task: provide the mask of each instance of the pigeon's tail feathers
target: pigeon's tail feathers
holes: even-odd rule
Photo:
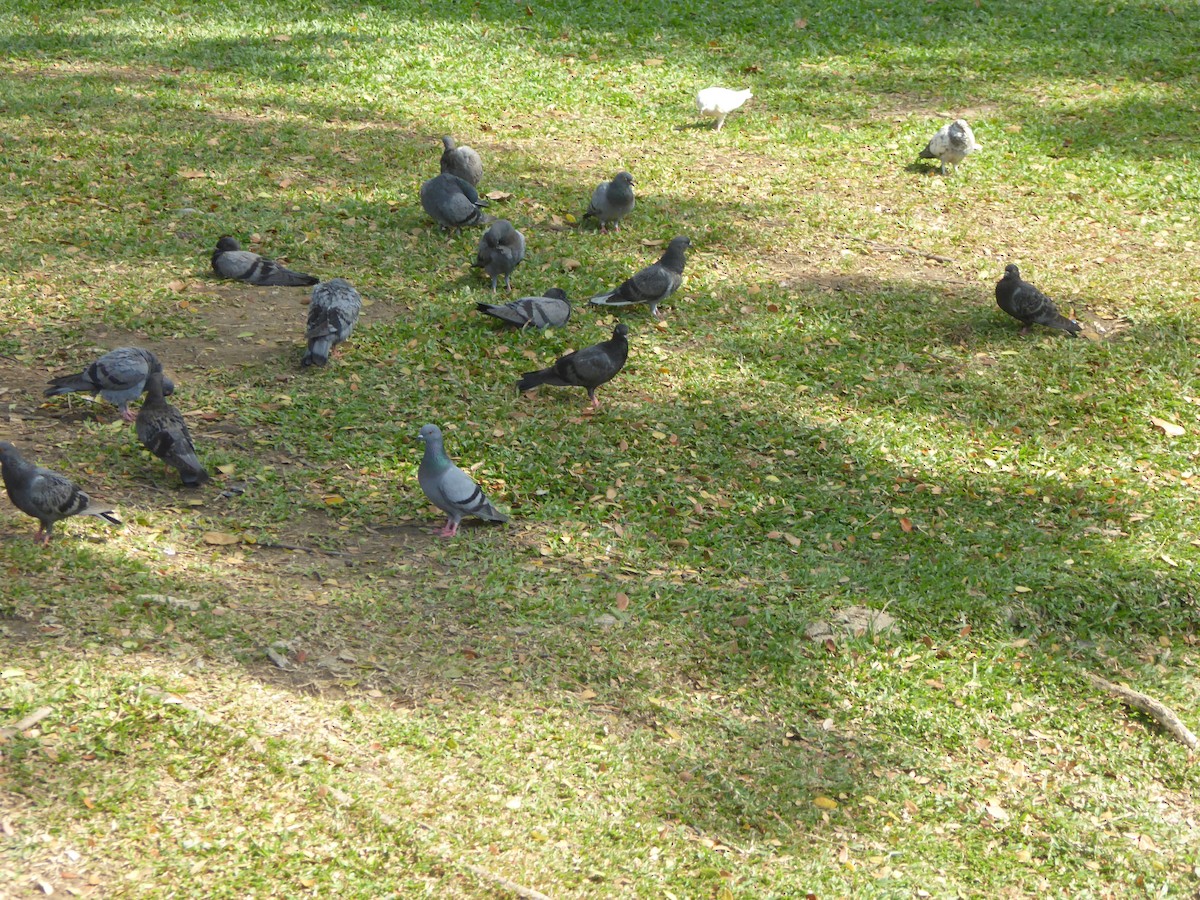
[[[531,372],[523,373],[517,384],[519,392],[524,393],[544,384],[562,385],[563,384],[552,368],[548,368]]]
[[[1078,336],[1082,330],[1080,323],[1059,314],[1054,320],[1043,323],[1050,327],[1061,330],[1073,337]]]
[[[291,270],[285,267],[280,266],[260,282],[263,286],[312,286],[318,284],[320,279],[315,276]]]
[[[113,525],[120,526],[123,524],[111,507],[95,501],[90,501],[88,505],[78,514],[95,516]]]
[[[181,463],[178,468],[181,476],[182,484],[186,487],[199,487],[211,480],[209,474],[202,465],[185,465],[181,459]]]
[[[307,367],[313,366],[322,367],[327,365],[334,341],[334,336],[330,334],[312,339],[307,352],[301,361],[301,367]]]
[[[495,305],[482,302],[478,302],[476,306],[477,310],[507,323],[521,327],[530,324],[529,319],[518,311],[505,305]]]
[[[927,144],[925,148],[919,153],[919,158],[924,159],[933,159],[938,157],[932,152],[929,144]]]
[[[590,304],[615,307],[623,307],[632,305],[636,305],[645,301],[629,300],[617,296],[617,290],[613,290],[605,293],[594,296],[589,299]]]
[[[44,395],[48,397],[81,391],[96,391],[96,386],[82,373],[77,373],[70,375],[55,377],[49,382],[50,386],[44,391]]]

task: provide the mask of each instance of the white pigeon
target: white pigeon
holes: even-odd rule
[[[972,131],[966,120],[960,118],[942,128],[931,138],[926,147],[918,156],[923,159],[939,159],[941,163],[940,173],[945,175],[947,164],[955,167],[968,155],[977,150],[982,149],[976,142]]]
[[[749,89],[740,91],[714,86],[698,91],[696,98],[697,110],[700,115],[707,116],[716,120],[716,131],[722,128],[725,118],[732,112],[740,107],[753,96]]]

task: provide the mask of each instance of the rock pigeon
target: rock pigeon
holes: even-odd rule
[[[239,242],[231,236],[221,236],[212,255],[212,269],[222,277],[241,281],[258,286],[310,286],[319,283],[317,277],[288,269],[277,262],[250,251],[242,250]]]
[[[1023,280],[1015,263],[1005,266],[1004,276],[996,283],[995,294],[998,306],[1005,312],[1023,323],[1021,334],[1027,334],[1034,323],[1061,330],[1074,337],[1082,330],[1079,323],[1061,315],[1053,301],[1032,284]]]
[[[551,288],[541,297],[524,297],[503,305],[494,305],[481,302],[477,303],[477,310],[507,323],[523,329],[530,326],[540,329],[548,327],[561,327],[570,319],[572,308],[564,290],[557,288]]]
[[[634,180],[628,172],[621,171],[610,181],[601,183],[595,190],[584,218],[596,218],[600,224],[600,231],[605,233],[608,224],[612,223],[614,230],[620,230],[620,221],[633,210],[635,203],[633,188]]]
[[[596,389],[614,378],[624,367],[628,355],[627,326],[619,322],[615,327],[611,339],[582,349],[561,357],[550,367],[537,371],[523,374],[517,384],[519,391],[525,392],[543,384],[559,386],[581,386],[586,388],[593,408],[599,408],[599,401],[596,395]]]
[[[480,198],[474,186],[456,175],[442,174],[424,182],[420,189],[420,201],[425,212],[446,230],[490,222],[494,220],[482,211],[482,207],[488,206],[488,202]]]
[[[106,353],[78,374],[56,377],[50,381],[44,396],[55,396],[78,391],[87,391],[94,395],[98,393],[108,402],[117,406],[123,419],[127,422],[133,422],[136,415],[128,409],[128,404],[143,393],[147,378],[153,372],[162,372],[162,365],[152,351],[134,347],[121,347]],[[174,385],[169,378],[163,378],[163,388],[165,395],[173,393]]]
[[[729,114],[740,107],[753,96],[750,90],[737,91],[721,87],[714,86],[698,91],[696,98],[696,103],[699,114],[715,119],[717,131],[721,130],[725,119]]]
[[[419,485],[432,503],[447,514],[447,523],[438,532],[439,536],[450,537],[456,535],[461,519],[470,515],[489,521],[508,522],[508,517],[495,508],[472,478],[452,462],[445,452],[441,430],[436,425],[428,424],[419,429],[419,438],[426,444],[418,472]]]
[[[76,515],[94,515],[116,525],[122,524],[111,507],[93,501],[75,484],[64,476],[24,460],[12,443],[0,441],[0,472],[11,502],[20,510],[37,519],[41,525],[34,540],[48,545],[54,524],[59,520]]]
[[[686,257],[685,253],[690,244],[690,239],[684,235],[673,239],[660,259],[655,263],[642,269],[614,290],[589,298],[592,304],[608,306],[623,306],[648,304],[652,315],[658,318],[657,305],[677,290],[681,283]]]
[[[332,349],[350,337],[357,323],[362,304],[360,293],[344,278],[335,278],[317,285],[313,289],[307,318],[306,337],[308,351],[300,362],[302,366],[325,366]]]
[[[440,159],[440,173],[454,175],[477,187],[482,178],[483,168],[480,156],[474,149],[468,146],[457,146],[454,139],[448,135],[442,137],[444,149]]]
[[[922,159],[939,159],[941,163],[940,174],[947,174],[947,163],[955,167],[968,155],[982,147],[976,143],[971,127],[964,119],[958,119],[940,129],[931,139],[918,156]]]
[[[498,278],[503,275],[506,289],[511,290],[509,275],[524,258],[525,250],[525,237],[507,220],[499,219],[481,237],[478,247],[476,260],[471,267],[482,268],[491,277],[492,291],[496,291]]]
[[[161,373],[152,373],[147,381],[147,398],[138,413],[136,420],[136,432],[139,440],[146,449],[179,471],[184,487],[198,487],[209,480],[209,475],[197,456],[194,445],[182,413],[175,407],[164,400]]]

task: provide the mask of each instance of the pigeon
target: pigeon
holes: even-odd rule
[[[1053,301],[1032,284],[1023,280],[1015,263],[1005,266],[1004,276],[996,283],[995,294],[998,306],[1005,312],[1024,324],[1019,334],[1027,334],[1034,323],[1061,330],[1073,337],[1078,335],[1082,329],[1079,323],[1061,315]]]
[[[152,351],[134,347],[121,347],[104,354],[80,373],[56,377],[50,381],[44,396],[54,396],[80,391],[99,394],[108,402],[117,407],[125,422],[133,422],[136,415],[128,409],[128,404],[143,393],[147,378],[153,372],[162,372],[162,365]],[[170,379],[163,377],[164,394],[172,394],[175,386]]]
[[[442,138],[444,149],[440,159],[440,172],[444,174],[450,174],[460,178],[477,187],[483,176],[483,168],[480,156],[474,149],[468,146],[457,146],[455,141],[451,136],[447,135]]]
[[[424,454],[418,470],[418,483],[430,501],[447,514],[447,523],[437,532],[440,536],[451,537],[456,534],[461,520],[468,515],[495,522],[507,522],[510,518],[497,510],[470,476],[452,462],[445,452],[441,430],[436,425],[428,424],[419,429],[419,437],[425,444]]]
[[[212,255],[212,269],[222,277],[241,281],[258,286],[310,286],[319,283],[318,277],[288,269],[277,262],[249,251],[242,250],[239,242],[231,236],[221,236]]]
[[[714,86],[698,91],[696,98],[697,111],[700,115],[707,116],[716,120],[716,131],[720,131],[727,116],[740,107],[753,96],[751,90],[738,91],[726,88]]]
[[[453,229],[471,225],[484,224],[494,220],[482,211],[482,207],[490,204],[480,198],[474,186],[467,181],[455,175],[446,173],[424,181],[420,189],[420,199],[422,207],[431,218],[445,229]]]
[[[509,275],[524,258],[525,248],[525,238],[508,220],[499,219],[482,236],[479,243],[476,260],[471,265],[476,268],[483,268],[486,273],[491,276],[492,292],[496,291],[498,278],[503,275],[506,289],[511,290]]]
[[[20,510],[37,519],[41,525],[34,540],[48,545],[54,524],[61,519],[76,515],[94,515],[116,525],[122,524],[110,506],[94,502],[75,484],[64,476],[24,460],[13,444],[6,441],[0,443],[0,473],[11,502]]]
[[[580,386],[586,388],[593,409],[599,408],[599,401],[596,396],[596,389],[614,378],[624,367],[628,355],[627,326],[619,322],[615,327],[611,339],[582,349],[561,357],[550,367],[537,371],[523,374],[517,384],[519,392],[525,392],[543,384],[559,386]]]
[[[657,305],[677,290],[682,281],[682,275],[686,259],[685,252],[690,245],[690,238],[680,235],[671,241],[662,257],[655,263],[642,269],[614,290],[589,298],[592,304],[608,306],[625,306],[641,304],[648,304],[652,315],[658,318]]]
[[[147,380],[147,398],[138,413],[136,420],[136,432],[139,440],[146,449],[179,471],[183,485],[187,487],[198,487],[209,480],[209,475],[199,459],[182,413],[174,406],[165,401],[161,373],[152,373]]]
[[[540,329],[548,327],[561,327],[570,319],[572,308],[564,290],[557,288],[551,288],[541,297],[524,297],[503,305],[494,305],[482,302],[477,303],[477,310],[512,325],[524,329],[530,326]]]
[[[633,189],[634,179],[627,171],[621,171],[610,181],[601,183],[594,191],[587,211],[583,218],[596,218],[600,224],[600,232],[605,232],[610,222],[615,230],[620,230],[620,221],[633,210],[635,203]]]
[[[956,167],[968,155],[982,147],[976,143],[972,130],[965,119],[959,119],[941,128],[931,139],[918,156],[922,159],[939,159],[941,163],[940,172],[943,175],[947,174],[947,164]]]
[[[326,366],[331,350],[350,337],[357,323],[362,304],[360,293],[344,278],[335,278],[317,285],[313,289],[307,318],[306,337],[308,351],[301,361],[301,367]]]

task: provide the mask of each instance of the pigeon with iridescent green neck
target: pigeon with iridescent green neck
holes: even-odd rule
[[[445,452],[441,430],[436,425],[428,424],[420,428],[419,437],[426,445],[418,471],[418,483],[430,501],[448,515],[446,525],[438,531],[439,536],[450,537],[455,535],[463,518],[469,516],[496,522],[507,522],[509,517],[497,510],[470,476],[452,462]]]

